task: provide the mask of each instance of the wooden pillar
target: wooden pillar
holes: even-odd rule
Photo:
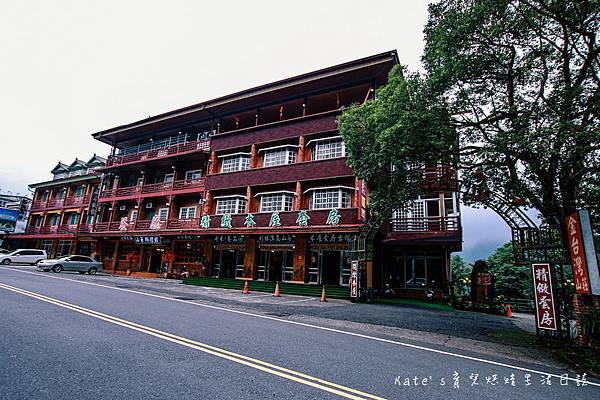
[[[301,182],[297,180],[296,185],[296,197],[294,205],[294,210],[297,211],[302,209],[302,201],[303,199]]]
[[[373,288],[373,261],[366,261],[366,287],[370,289]]]
[[[300,136],[299,139],[299,148],[297,157],[296,162],[301,162],[305,161],[305,140],[304,136]]]
[[[114,250],[113,255],[113,270],[115,275],[118,267],[118,262],[120,246],[121,241],[117,239],[116,241]]]
[[[204,251],[204,255],[206,258],[206,265],[204,265],[203,272],[203,276],[208,276],[212,268],[213,264],[213,240],[209,238],[205,238],[203,243],[204,243],[203,249]]]
[[[48,256],[50,258],[56,258],[58,244],[58,240],[53,240],[52,243],[52,245],[50,253]]]
[[[202,213],[204,215],[209,215],[212,208],[212,205],[213,201],[211,193],[208,191],[206,191],[205,194],[204,203]]]
[[[246,200],[247,198],[245,209],[245,213],[250,213],[253,208],[252,206],[253,200],[252,195],[252,191],[251,186],[247,186],[246,191]]]
[[[218,158],[216,154],[216,152],[212,151],[211,154],[210,158],[210,162],[208,172],[208,174],[213,174],[218,172]]]
[[[258,166],[258,155],[255,144],[252,144],[251,149],[251,155],[250,168],[257,168]]]
[[[175,240],[172,240],[169,249],[171,257],[170,258],[167,267],[167,271],[170,271],[172,274],[173,272],[173,265],[176,257],[175,254]],[[161,267],[161,274],[162,272],[162,265]]]
[[[107,222],[113,222],[115,218],[116,212],[117,214],[116,201],[112,201],[111,204],[111,208],[110,212],[109,221]]]
[[[306,260],[308,252],[308,242],[306,236],[297,236],[295,242],[293,268],[293,280],[299,282],[305,282],[306,278]]]
[[[256,253],[257,243],[256,238],[252,237],[248,237],[246,244],[244,259],[244,278],[249,279],[254,279],[256,272]]]

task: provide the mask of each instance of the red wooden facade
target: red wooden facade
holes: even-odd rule
[[[126,270],[159,273],[165,267],[174,274],[184,266],[194,275],[348,285],[351,242],[368,219],[368,187],[359,180],[346,162],[345,152],[335,119],[344,107],[372,99],[377,88],[386,83],[388,71],[398,62],[395,52],[388,52],[255,88],[94,134],[96,139],[113,145],[113,151],[99,171],[103,176],[90,181],[90,187],[98,186],[97,199],[87,188],[82,198],[69,193],[61,198],[35,196],[33,210],[44,217],[41,224],[30,224],[27,234],[32,238],[68,236],[77,241],[84,237],[93,239],[91,254],[105,262],[105,269],[116,272]],[[377,238],[376,253],[368,271],[367,287],[382,287],[391,271],[401,274],[402,289],[423,289],[421,280],[447,279],[449,253],[460,248],[461,238],[460,218],[455,193],[457,187],[456,172],[444,166],[424,168],[424,189],[433,194],[422,203],[423,212],[412,215],[397,214],[383,225]],[[92,204],[95,209],[90,219],[73,224],[65,220],[67,211],[79,206],[86,217]],[[59,224],[48,224],[47,212],[61,212]]]

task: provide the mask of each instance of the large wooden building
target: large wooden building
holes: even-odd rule
[[[398,63],[396,52],[387,52],[236,93],[93,134],[94,138],[112,146],[112,151],[104,166],[97,170],[102,173],[95,215],[84,235],[95,240],[92,254],[103,262],[107,270],[159,273],[164,266],[175,273],[185,267],[193,275],[220,278],[232,278],[346,286],[350,283],[351,261],[360,258],[365,286],[377,288],[389,283],[399,294],[421,296],[427,281],[435,281],[440,291],[449,277],[449,254],[460,249],[462,240],[456,190],[456,173],[440,164],[423,169],[428,187],[426,194],[407,209],[395,213],[388,221],[372,221],[368,208],[369,186],[357,177],[347,164],[344,144],[335,123],[343,107],[373,99],[378,87],[385,84],[390,69]],[[48,211],[40,224],[33,219],[32,229],[47,226]],[[58,225],[71,221],[65,210]]]

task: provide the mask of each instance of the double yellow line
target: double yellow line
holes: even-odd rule
[[[120,326],[165,340],[243,365],[286,379],[350,399],[364,399],[385,400],[384,398],[354,389],[282,367],[256,359],[222,349],[149,327],[66,302],[13,286],[0,283],[1,288],[49,303]]]

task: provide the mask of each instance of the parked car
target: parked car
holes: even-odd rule
[[[14,263],[36,264],[41,261],[47,259],[47,255],[45,250],[31,249],[19,249],[9,253],[0,255],[0,264],[7,265]]]
[[[103,271],[103,264],[87,256],[75,255],[70,255],[55,259],[43,260],[37,264],[37,267],[47,272],[51,270],[54,272],[58,273],[62,271],[76,271],[82,274],[89,273],[87,274],[93,275],[100,271]]]

